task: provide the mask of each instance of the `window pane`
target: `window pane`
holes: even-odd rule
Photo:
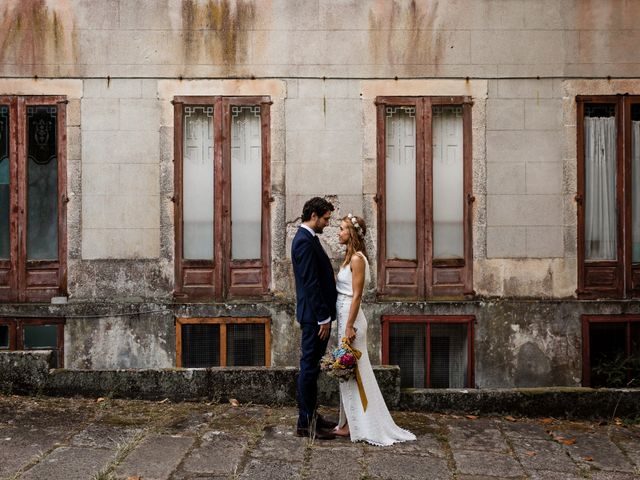
[[[214,165],[213,119],[213,106],[186,106],[184,110],[183,155],[183,259],[200,259],[213,260],[213,253]]]
[[[206,368],[216,366],[220,366],[220,325],[216,324],[182,324],[182,366],[186,368]]]
[[[603,110],[605,106],[592,107],[588,105],[585,108],[584,128],[585,142],[585,236],[586,260],[615,260],[617,256],[617,223],[616,200],[616,128],[615,111],[611,109]],[[607,116],[592,116],[594,115],[609,115]]]
[[[593,323],[589,325],[590,351],[591,385],[595,387],[621,387],[625,385],[627,376],[624,366],[626,359],[626,324],[622,323]]]
[[[28,171],[27,173],[28,183],[27,202],[28,206],[27,225],[27,260],[58,260],[58,201],[57,136],[57,110],[55,106],[28,106],[27,112]]]
[[[463,166],[463,119],[461,106],[433,106],[433,129],[432,137],[433,155],[433,221],[434,259],[450,259],[463,258],[464,254],[463,203],[464,199]]]
[[[57,337],[58,325],[24,325],[24,349],[53,349],[57,348]]]
[[[386,188],[385,202],[386,216],[386,258],[391,259],[397,259],[416,260],[416,134],[415,107],[386,107],[386,149],[385,158],[386,170],[385,174]]]
[[[231,137],[231,190],[232,256],[233,260],[250,259],[260,259],[261,251],[262,173],[261,132],[260,106],[232,106]]]
[[[632,263],[640,263],[640,105],[632,105],[632,140],[631,144],[632,170],[632,180],[631,182],[632,188]]]
[[[631,387],[640,387],[640,322],[631,322],[631,357],[629,362],[630,370],[628,378],[633,381],[628,385]]]
[[[10,207],[10,167],[9,150],[10,146],[9,137],[10,133],[9,116],[9,106],[0,106],[0,259],[10,259],[10,247],[9,242],[10,236],[9,223]]]
[[[406,388],[424,388],[426,379],[426,324],[398,323],[391,323],[389,330],[389,364],[400,366],[401,382],[401,387]]]
[[[265,324],[227,324],[227,366],[265,366]]]
[[[9,326],[7,325],[0,325],[0,349],[8,349],[9,347]]]
[[[431,388],[462,388],[467,387],[466,383],[468,363],[467,354],[467,325],[463,324],[432,324],[431,329],[430,347],[431,351]]]

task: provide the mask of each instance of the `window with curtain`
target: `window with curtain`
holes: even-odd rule
[[[383,297],[428,297],[440,295],[460,295],[472,293],[472,265],[470,207],[473,197],[471,193],[471,100],[466,97],[378,97],[378,179],[379,271],[378,294]]]
[[[640,140],[640,98],[631,96],[579,96],[577,100],[578,110],[578,191],[576,198],[578,205],[578,262],[579,266],[578,285],[578,295],[586,297],[608,296],[613,297],[636,296],[640,294],[640,174],[639,144]]]
[[[175,191],[176,211],[176,298],[199,298],[260,297],[268,293],[270,184],[269,153],[269,107],[271,102],[268,97],[176,97],[173,102],[175,107],[176,159]]]

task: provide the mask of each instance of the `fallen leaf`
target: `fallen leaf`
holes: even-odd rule
[[[162,404],[167,403],[169,400],[170,399],[166,398],[164,399],[158,403]]]
[[[509,415],[507,416],[505,416],[504,419],[510,422],[516,422],[517,420],[513,416]]]
[[[465,415],[466,418],[471,420],[475,420],[479,418],[479,417],[475,415],[471,415],[469,414],[470,415]]]
[[[452,414],[451,414],[450,417],[455,419],[459,419],[464,418],[458,415]]]
[[[614,420],[614,423],[619,426],[623,424],[622,420],[620,418],[616,417]]]
[[[554,419],[550,418],[544,418],[540,420],[540,423],[545,424],[550,424],[554,422]]]
[[[96,399],[96,403],[104,402],[105,400],[105,398],[104,397],[100,397]]]
[[[127,477],[127,480],[142,480],[142,477],[140,476],[131,476]]]
[[[589,461],[590,462],[594,460],[592,456],[586,456],[582,458],[586,461]]]
[[[237,407],[240,406],[240,402],[236,399],[233,398],[229,400],[229,402],[233,407]]]
[[[562,438],[558,441],[561,443],[565,445],[572,445],[576,443],[576,440],[574,439],[570,439]]]
[[[527,451],[524,453],[528,456],[532,457],[538,454],[536,453],[538,452],[532,451]]]

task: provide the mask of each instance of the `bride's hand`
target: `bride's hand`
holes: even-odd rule
[[[345,336],[351,344],[355,339],[356,337],[356,329],[353,327],[346,327],[345,332]]]

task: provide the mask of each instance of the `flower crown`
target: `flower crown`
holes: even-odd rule
[[[350,213],[349,212],[348,216],[359,237],[363,239],[364,239],[364,232],[362,228],[358,222],[356,217]]]

